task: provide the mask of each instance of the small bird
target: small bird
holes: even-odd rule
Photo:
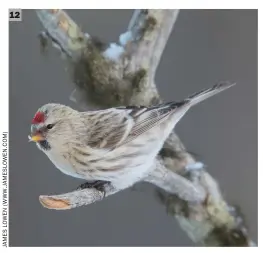
[[[154,159],[158,154],[167,138],[173,130],[175,126],[188,110],[194,105],[234,85],[234,83],[225,82],[217,84],[210,88],[200,91],[179,102],[169,102],[150,107],[138,106],[117,107],[102,110],[79,112],[67,106],[59,104],[51,103],[44,105],[37,111],[33,118],[31,126],[31,134],[28,140],[36,142],[37,147],[45,153],[57,168],[66,174],[77,178],[84,179],[88,181],[80,186],[81,189],[93,187],[99,190],[103,191],[105,184],[110,184],[117,189],[121,190],[127,188],[140,181],[150,173],[153,168]]]

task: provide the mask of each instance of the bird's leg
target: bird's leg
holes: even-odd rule
[[[90,182],[86,182],[80,185],[77,189],[78,190],[82,190],[88,188],[94,188],[104,193],[104,198],[106,194],[105,188],[105,184],[106,185],[110,183],[109,181],[96,180],[98,181]]]

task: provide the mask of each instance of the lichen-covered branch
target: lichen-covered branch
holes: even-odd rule
[[[155,73],[164,49],[169,37],[173,27],[173,25],[179,13],[179,10],[135,10],[130,22],[128,26],[128,30],[124,35],[129,38],[130,36],[130,40],[127,39],[125,44],[127,52],[130,56],[128,64],[129,66],[129,71],[135,71],[143,68],[144,69],[148,70],[149,81],[149,85],[152,85]]]
[[[85,106],[95,106],[101,108],[123,105],[151,105],[161,102],[154,80],[156,70],[165,46],[179,12],[179,10],[135,10],[127,31],[120,35],[119,42],[106,45],[81,31],[75,22],[62,10],[37,10],[37,14],[45,30],[42,37],[42,45],[45,37],[49,39],[67,56],[72,71],[71,76],[73,81],[76,85],[76,89],[71,96],[71,99]],[[181,227],[194,242],[209,246],[251,246],[252,244],[240,214],[232,207],[228,205],[222,196],[217,183],[204,168],[203,164],[199,162],[187,151],[177,135],[173,132],[165,143],[156,160],[155,169],[151,175],[144,180],[159,187],[158,195],[162,203],[166,205],[168,213],[177,219]],[[70,192],[60,195],[40,196],[40,202],[47,208],[62,210],[92,203],[102,199],[104,194],[94,189],[87,189]],[[106,197],[118,191],[109,187],[106,190]]]
[[[67,13],[59,9],[52,9],[48,10],[36,10],[39,19],[43,25],[47,36],[56,45],[65,53],[71,58],[78,59],[83,49],[88,38],[79,28],[75,22],[67,15]]]

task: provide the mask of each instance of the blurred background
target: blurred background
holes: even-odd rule
[[[43,29],[34,10],[23,10],[23,21],[10,23],[10,88],[9,92],[10,100],[10,199],[10,246],[189,246],[193,245],[174,219],[166,214],[165,207],[160,204],[154,195],[154,186],[142,184],[134,190],[128,189],[95,204],[66,211],[49,210],[42,207],[37,198],[42,194],[53,194],[71,191],[83,182],[61,173],[33,143],[28,143],[27,137],[30,131],[30,122],[37,109],[48,102],[63,103],[79,110],[77,105],[69,100],[69,96],[74,86],[64,69],[65,65],[56,49],[51,49],[46,57],[41,54],[37,35]],[[165,50],[157,72],[156,79],[161,96],[165,101],[182,99],[194,92],[210,86],[221,80],[235,81],[238,85],[202,103],[191,110],[176,127],[176,131],[188,149],[193,152],[208,166],[208,170],[218,181],[224,195],[229,202],[241,208],[253,240],[257,242],[258,213],[257,200],[257,71],[257,10],[181,10]],[[68,14],[88,33],[111,42],[117,41],[119,34],[125,31],[132,14],[133,10],[68,10]]]

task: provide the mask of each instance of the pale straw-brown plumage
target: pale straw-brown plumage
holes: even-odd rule
[[[229,83],[221,83],[210,88],[197,93],[180,102],[165,103],[154,107],[122,107],[103,110],[83,112],[79,112],[67,106],[56,104],[46,104],[39,109],[34,118],[31,127],[31,135],[30,139],[36,142],[38,147],[46,154],[58,169],[71,176],[88,180],[96,180],[109,181],[114,186],[119,189],[123,189],[128,187],[146,177],[153,167],[153,163],[156,156],[162,147],[166,139],[172,131],[175,125],[188,110],[192,106],[234,85]]]

